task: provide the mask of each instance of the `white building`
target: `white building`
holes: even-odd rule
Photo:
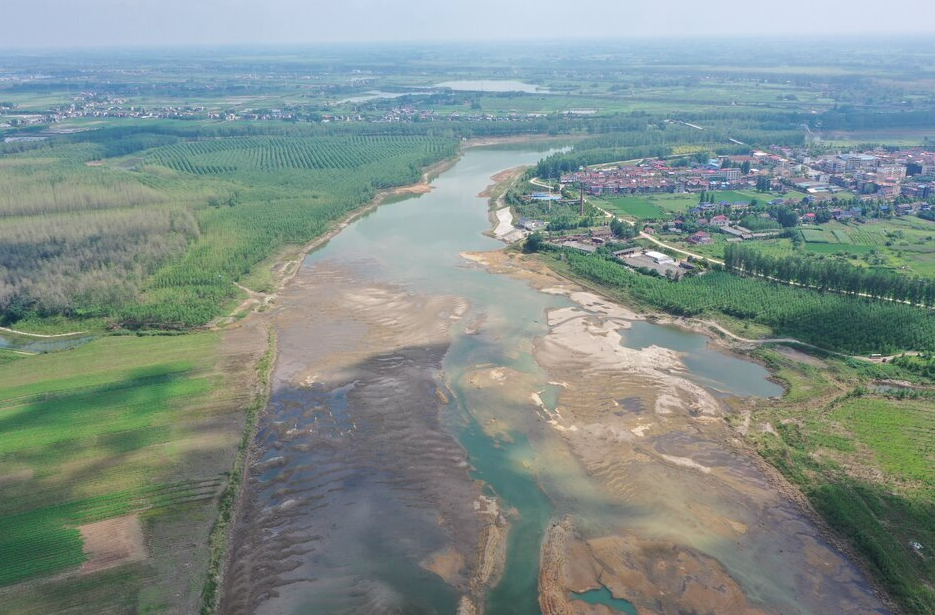
[[[650,251],[643,252],[645,256],[651,259],[658,264],[674,264],[674,259],[667,255],[663,253],[656,251],[648,250]]]

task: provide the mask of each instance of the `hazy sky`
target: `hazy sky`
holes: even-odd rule
[[[545,40],[549,38],[700,36],[899,34],[935,33],[935,0],[774,0],[747,2],[718,2],[691,0],[208,0],[5,0],[0,5],[0,47],[98,46],[131,45],[319,43],[341,41]]]

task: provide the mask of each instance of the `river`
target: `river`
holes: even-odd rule
[[[384,205],[354,223],[309,256],[270,317],[279,337],[271,403],[260,424],[222,601],[224,613],[455,613],[485,612],[489,615],[586,612],[590,602],[631,605],[639,612],[797,613],[876,612],[880,606],[854,567],[829,545],[794,503],[775,489],[770,476],[738,443],[721,417],[756,398],[782,394],[762,366],[711,348],[703,336],[655,324],[543,272],[526,272],[503,256],[482,256],[503,245],[482,233],[490,228],[486,199],[477,196],[499,170],[537,162],[543,151],[472,148],[423,195]]]

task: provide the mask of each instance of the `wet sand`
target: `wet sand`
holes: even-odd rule
[[[638,351],[620,345],[620,331],[642,317],[538,268],[525,266],[520,256],[501,253],[465,255],[499,273],[520,277],[542,291],[567,295],[577,306],[548,311],[549,333],[537,341],[534,353],[537,362],[563,387],[554,410],[540,408],[541,418],[560,434],[603,499],[620,506],[621,515],[588,515],[589,505],[578,497],[562,504],[544,542],[540,567],[540,604],[544,614],[609,612],[607,607],[569,600],[569,593],[605,586],[616,596],[631,601],[641,613],[707,613],[757,615],[764,613],[881,613],[883,606],[856,567],[823,538],[821,529],[786,492],[780,479],[739,443],[722,417],[733,408],[685,378],[679,356],[655,345]]]

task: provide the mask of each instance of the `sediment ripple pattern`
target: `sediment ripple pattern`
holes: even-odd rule
[[[464,314],[467,304],[458,298],[409,295],[403,289],[362,282],[352,271],[321,263],[304,271],[286,293],[274,320],[280,341],[272,397],[256,438],[244,501],[236,526],[232,560],[227,573],[222,611],[230,615],[288,611],[299,608],[312,613],[428,613],[450,604],[454,612],[460,595],[469,589],[482,525],[474,508],[480,489],[469,476],[465,453],[440,422],[445,396],[439,389],[441,361],[447,349],[450,323]],[[447,567],[447,584],[422,563],[442,551],[459,564]]]

